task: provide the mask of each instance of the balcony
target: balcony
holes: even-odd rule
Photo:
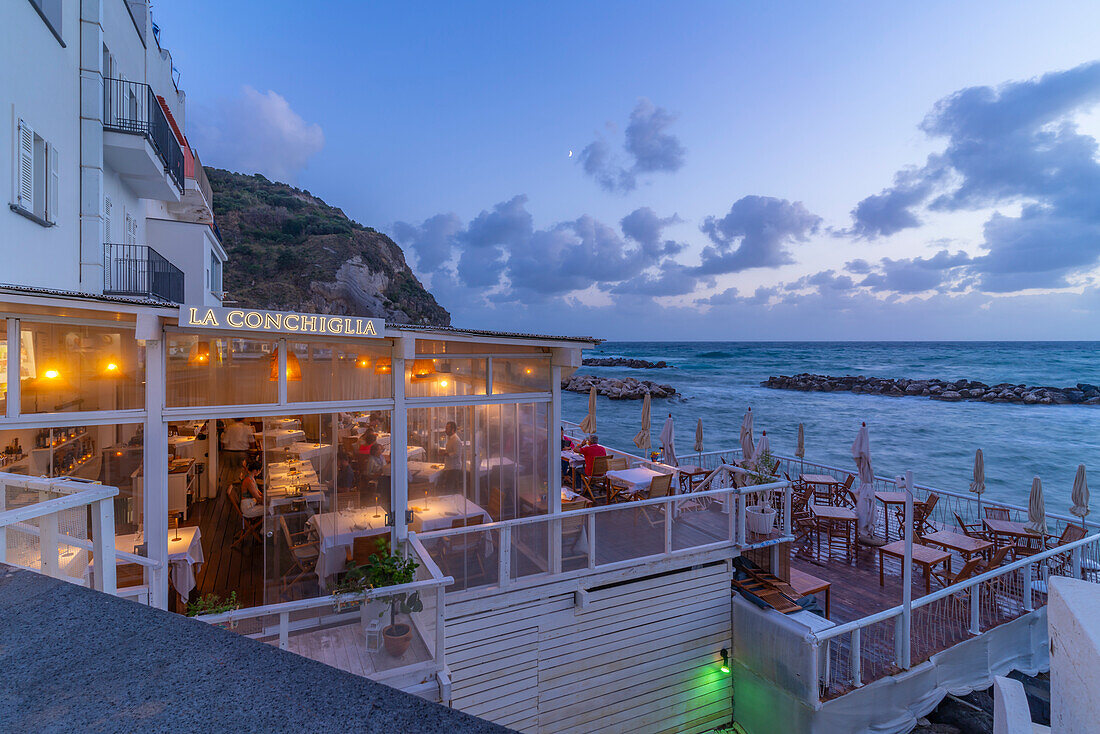
[[[104,294],[147,297],[182,304],[184,300],[184,273],[152,248],[145,245],[117,244],[104,244]]]
[[[138,196],[178,203],[185,188],[184,154],[159,101],[148,84],[108,78],[104,80],[104,161],[117,172]]]
[[[169,212],[183,221],[212,225],[214,221],[213,214],[213,195],[211,186],[197,153],[186,144],[183,149],[184,159],[185,186],[178,203],[169,203],[168,208]]]

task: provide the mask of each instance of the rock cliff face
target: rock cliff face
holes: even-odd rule
[[[229,302],[259,308],[380,317],[394,323],[450,324],[450,315],[421,284],[406,263],[402,250],[387,236],[350,220],[343,212],[306,192],[256,175],[244,175],[213,168],[205,168],[214,192],[214,214],[229,258],[222,278]]]
[[[848,392],[896,397],[919,396],[950,402],[966,400],[996,403],[1014,403],[1032,405],[1062,405],[1073,404],[1100,405],[1100,387],[1085,383],[1079,383],[1073,387],[1028,386],[1024,384],[1001,383],[991,386],[981,382],[965,380],[946,381],[938,379],[918,380],[880,378],[857,376],[832,376],[804,373],[792,376],[771,376],[760,386],[777,389],[829,392]]]

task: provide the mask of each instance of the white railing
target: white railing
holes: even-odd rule
[[[384,680],[416,673],[435,674],[445,671],[445,603],[444,588],[454,580],[443,575],[413,532],[409,534],[409,547],[418,562],[415,581],[409,583],[349,593],[344,593],[197,616],[197,620],[232,630],[252,638],[276,643],[280,649],[288,649],[292,635],[328,627],[358,623],[364,627],[381,613],[387,613],[386,599],[394,596],[419,593],[424,609],[409,615],[411,622],[430,654],[430,658],[369,675],[374,680]]]
[[[92,552],[95,589],[116,594],[114,527],[114,498],[119,494],[116,488],[69,478],[38,478],[0,472],[0,560],[56,578],[83,584],[88,574],[88,550]],[[87,522],[89,511],[91,519],[90,540]]]
[[[644,563],[726,548],[742,550],[775,546],[791,538],[791,485],[784,480],[764,485],[741,487],[730,486],[541,515],[421,533],[417,536],[429,554],[455,582],[452,592],[490,587],[504,588],[543,581],[547,575],[580,575],[635,566]],[[771,532],[755,532],[746,521],[746,509],[759,502],[753,497],[758,494],[771,495],[775,514]]]
[[[823,670],[817,670],[822,698],[831,698],[886,676],[908,669],[933,655],[992,628],[1031,612],[1046,603],[1047,580],[1052,576],[1066,576],[1100,583],[1100,533],[1089,537],[1022,559],[913,600],[910,611],[901,605],[807,636],[807,654],[815,666],[827,661]]]

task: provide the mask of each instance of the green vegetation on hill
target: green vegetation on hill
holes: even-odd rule
[[[427,291],[408,267],[401,249],[388,236],[350,220],[344,213],[309,193],[258,175],[246,175],[208,167],[206,171],[214,193],[214,214],[229,258],[222,279],[229,301],[258,308],[383,317],[392,322],[450,325],[450,316]]]

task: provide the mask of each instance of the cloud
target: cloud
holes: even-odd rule
[[[868,274],[858,285],[878,291],[887,291],[903,294],[910,294],[941,289],[949,279],[952,273],[972,261],[965,252],[960,251],[952,254],[942,249],[931,258],[913,258],[897,259],[883,258],[877,271]]]
[[[598,137],[581,151],[579,158],[583,171],[597,181],[601,187],[610,192],[625,193],[633,190],[637,187],[639,175],[653,173],[674,173],[683,166],[686,151],[678,137],[668,131],[676,118],[664,108],[655,105],[647,99],[641,98],[631,113],[629,122],[625,130],[622,154],[613,150],[611,144],[602,136]]]
[[[451,259],[454,237],[464,227],[461,220],[455,213],[443,213],[429,218],[419,225],[414,225],[401,221],[395,223],[393,229],[395,238],[400,244],[411,247],[416,255],[417,269],[422,274],[430,274]]]
[[[667,258],[660,265],[655,274],[643,273],[612,288],[611,292],[617,294],[632,294],[659,297],[684,295],[694,292],[701,283],[693,269]],[[706,279],[706,283],[713,285],[714,279]]]
[[[260,92],[249,86],[244,86],[237,97],[222,100],[212,109],[200,116],[201,122],[193,127],[193,139],[206,163],[248,173],[259,172],[268,178],[293,184],[310,159],[323,148],[325,140],[321,127],[314,123],[307,123],[290,105],[286,99],[274,91]]]
[[[752,268],[772,268],[794,262],[789,250],[790,245],[804,241],[812,234],[816,233],[822,221],[820,217],[809,212],[801,203],[770,197],[752,195],[741,198],[732,205],[730,211],[723,218],[707,217],[701,228],[714,245],[704,248],[698,272],[702,274],[714,274],[740,272]]]
[[[938,101],[920,127],[929,137],[946,139],[944,152],[931,156],[923,167],[898,172],[893,186],[860,202],[853,211],[853,227],[845,233],[871,238],[920,226],[919,211],[971,211],[1006,205],[1021,205],[1018,217],[995,212],[984,225],[983,254],[973,258],[966,268],[981,289],[993,292],[1007,292],[1030,288],[1059,288],[1070,284],[1070,279],[1095,267],[1100,261],[1100,164],[1097,139],[1080,131],[1073,120],[1100,103],[1100,60],[1028,80],[1007,83],[997,88],[983,86],[964,88]]]
[[[664,228],[679,223],[683,221],[676,214],[663,218],[659,217],[650,207],[642,207],[635,210],[620,220],[620,226],[624,235],[641,245],[643,253],[650,257],[657,257],[663,255],[675,255],[682,251],[685,246],[672,240],[661,241],[661,235]]]

